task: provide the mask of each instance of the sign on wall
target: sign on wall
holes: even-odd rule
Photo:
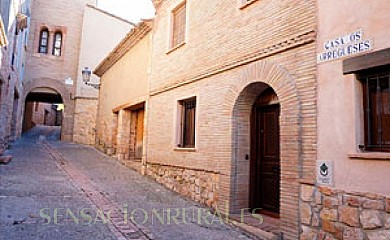
[[[65,79],[65,84],[68,85],[73,85],[73,79],[69,77]]]
[[[368,51],[372,49],[373,45],[372,41],[364,38],[363,30],[358,30],[349,34],[332,39],[324,43],[323,48],[323,52],[319,53],[317,59],[318,62],[324,62],[338,59],[344,57],[353,55]]]
[[[333,186],[334,182],[334,165],[332,161],[317,161],[316,171],[317,179],[317,183],[320,185]]]

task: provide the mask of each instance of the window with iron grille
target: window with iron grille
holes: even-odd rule
[[[389,89],[390,81],[390,66],[387,66],[364,72],[358,74],[359,80],[363,83],[364,111],[365,144],[364,146],[364,150],[390,152],[390,87]]]
[[[171,48],[174,48],[185,42],[186,19],[186,3],[184,2],[175,9],[172,12],[172,19],[173,24],[172,27],[172,31]]]
[[[47,28],[43,28],[40,33],[39,46],[38,52],[47,54],[48,52],[49,33],[48,29]]]
[[[195,135],[196,107],[196,98],[191,98],[189,99],[183,100],[179,102],[181,109],[180,134],[181,132],[178,147],[187,148],[194,148],[195,146]]]
[[[56,32],[54,36],[53,46],[53,50],[52,54],[55,56],[61,56],[62,42],[62,33],[60,32]]]

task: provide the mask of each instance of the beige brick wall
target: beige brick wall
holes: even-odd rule
[[[201,0],[187,0],[187,16],[186,45],[168,54],[169,49],[170,13],[182,0],[170,0],[163,3],[157,11],[154,36],[154,46],[159,46],[153,48],[153,71],[151,75],[151,91],[156,90],[160,87],[183,81],[200,74],[210,69],[220,68],[224,64],[254,53],[262,47],[269,46],[296,35],[315,29],[315,12],[316,8],[315,1],[300,0],[292,2],[285,0],[257,1],[240,11],[240,0],[213,1]]]
[[[152,39],[151,65],[149,70],[149,57],[144,38],[103,75],[99,103],[97,138],[97,146],[109,154],[116,154],[121,159],[123,146],[127,147],[130,142],[126,142],[130,129],[131,119],[128,110],[132,105],[145,101],[146,116],[145,145],[147,149],[143,163],[148,167],[144,172],[168,187],[184,195],[213,207],[226,208],[232,212],[249,206],[249,162],[244,159],[249,150],[250,136],[249,120],[251,108],[256,99],[267,86],[272,87],[278,96],[281,107],[280,125],[281,163],[281,199],[280,203],[281,229],[287,239],[297,239],[299,235],[299,181],[314,182],[314,168],[316,156],[316,59],[315,51],[316,25],[316,6],[314,1],[299,1],[292,3],[285,1],[257,1],[240,10],[240,1],[223,1],[187,0],[187,29],[186,44],[174,50],[169,50],[170,12],[180,1],[164,1],[157,10]],[[196,149],[177,149],[178,101],[193,96],[197,97]],[[149,78],[150,89],[147,84]]]
[[[63,83],[65,78],[69,77],[75,80],[78,74],[77,71],[78,66],[79,50],[83,20],[83,14],[86,3],[92,3],[95,1],[89,0],[82,0],[68,1],[54,0],[50,1],[44,0],[35,0],[32,5],[31,30],[29,37],[28,52],[29,52],[26,67],[26,75],[28,80],[32,80],[42,78],[46,78],[55,79]],[[44,26],[49,28],[50,34],[54,34],[56,30],[63,30],[63,47],[61,57],[56,57],[51,54],[53,37],[54,36],[50,35],[48,54],[42,54],[38,53],[39,35],[40,29]]]
[[[77,72],[84,10],[86,3],[95,4],[94,0],[83,0],[67,1],[55,0],[51,1],[43,0],[35,0],[32,5],[31,28],[27,50],[25,81],[26,86],[24,91],[24,98],[32,89],[44,87],[52,89],[61,95],[65,105],[62,132],[61,136],[63,140],[72,140],[73,136],[73,124],[75,85],[65,85],[65,79],[70,78],[75,82],[79,73]],[[47,27],[50,33],[48,54],[38,53],[39,37],[39,33],[42,27]],[[62,55],[58,57],[52,55],[53,39],[53,35],[57,30],[61,30],[63,34]]]
[[[315,54],[316,20],[316,6],[314,1],[257,1],[243,9],[239,9],[239,1],[232,0],[220,2],[213,2],[202,0],[195,1],[187,0],[187,17],[186,44],[169,52],[170,11],[181,1],[164,1],[157,10],[153,39],[152,70],[150,78],[151,96],[148,108],[147,162],[154,170],[158,164],[163,169],[175,167],[180,171],[184,169],[217,173],[219,177],[216,206],[223,208],[227,202],[230,210],[234,212],[249,205],[249,162],[244,160],[249,148],[249,128],[250,110],[254,101],[266,85],[271,86],[279,97],[281,108],[281,190],[281,230],[287,239],[297,239],[299,234],[299,181],[314,182],[314,168],[316,156],[316,58]],[[176,148],[178,100],[185,99],[192,96],[197,96],[196,150],[185,150]],[[159,174],[149,173],[159,180]]]
[[[99,95],[99,104],[97,124],[97,139],[96,143],[100,149],[110,153],[114,153],[116,149],[118,116],[118,112],[114,115],[113,110],[125,109],[137,104],[147,101],[148,89],[148,76],[150,56],[150,41],[151,37],[150,33],[139,42],[104,74],[101,79],[101,87]],[[125,123],[126,121],[122,118],[121,122]]]

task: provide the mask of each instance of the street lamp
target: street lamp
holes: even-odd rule
[[[91,83],[90,81],[92,73],[92,72],[88,67],[84,67],[83,71],[82,69],[82,74],[83,82],[88,86],[90,86],[96,89],[100,89],[100,84],[98,83]]]

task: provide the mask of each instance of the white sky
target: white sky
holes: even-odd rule
[[[154,17],[154,13],[155,11],[151,0],[97,0],[98,3],[98,7],[106,11],[128,20],[136,24],[141,18],[146,19]]]

